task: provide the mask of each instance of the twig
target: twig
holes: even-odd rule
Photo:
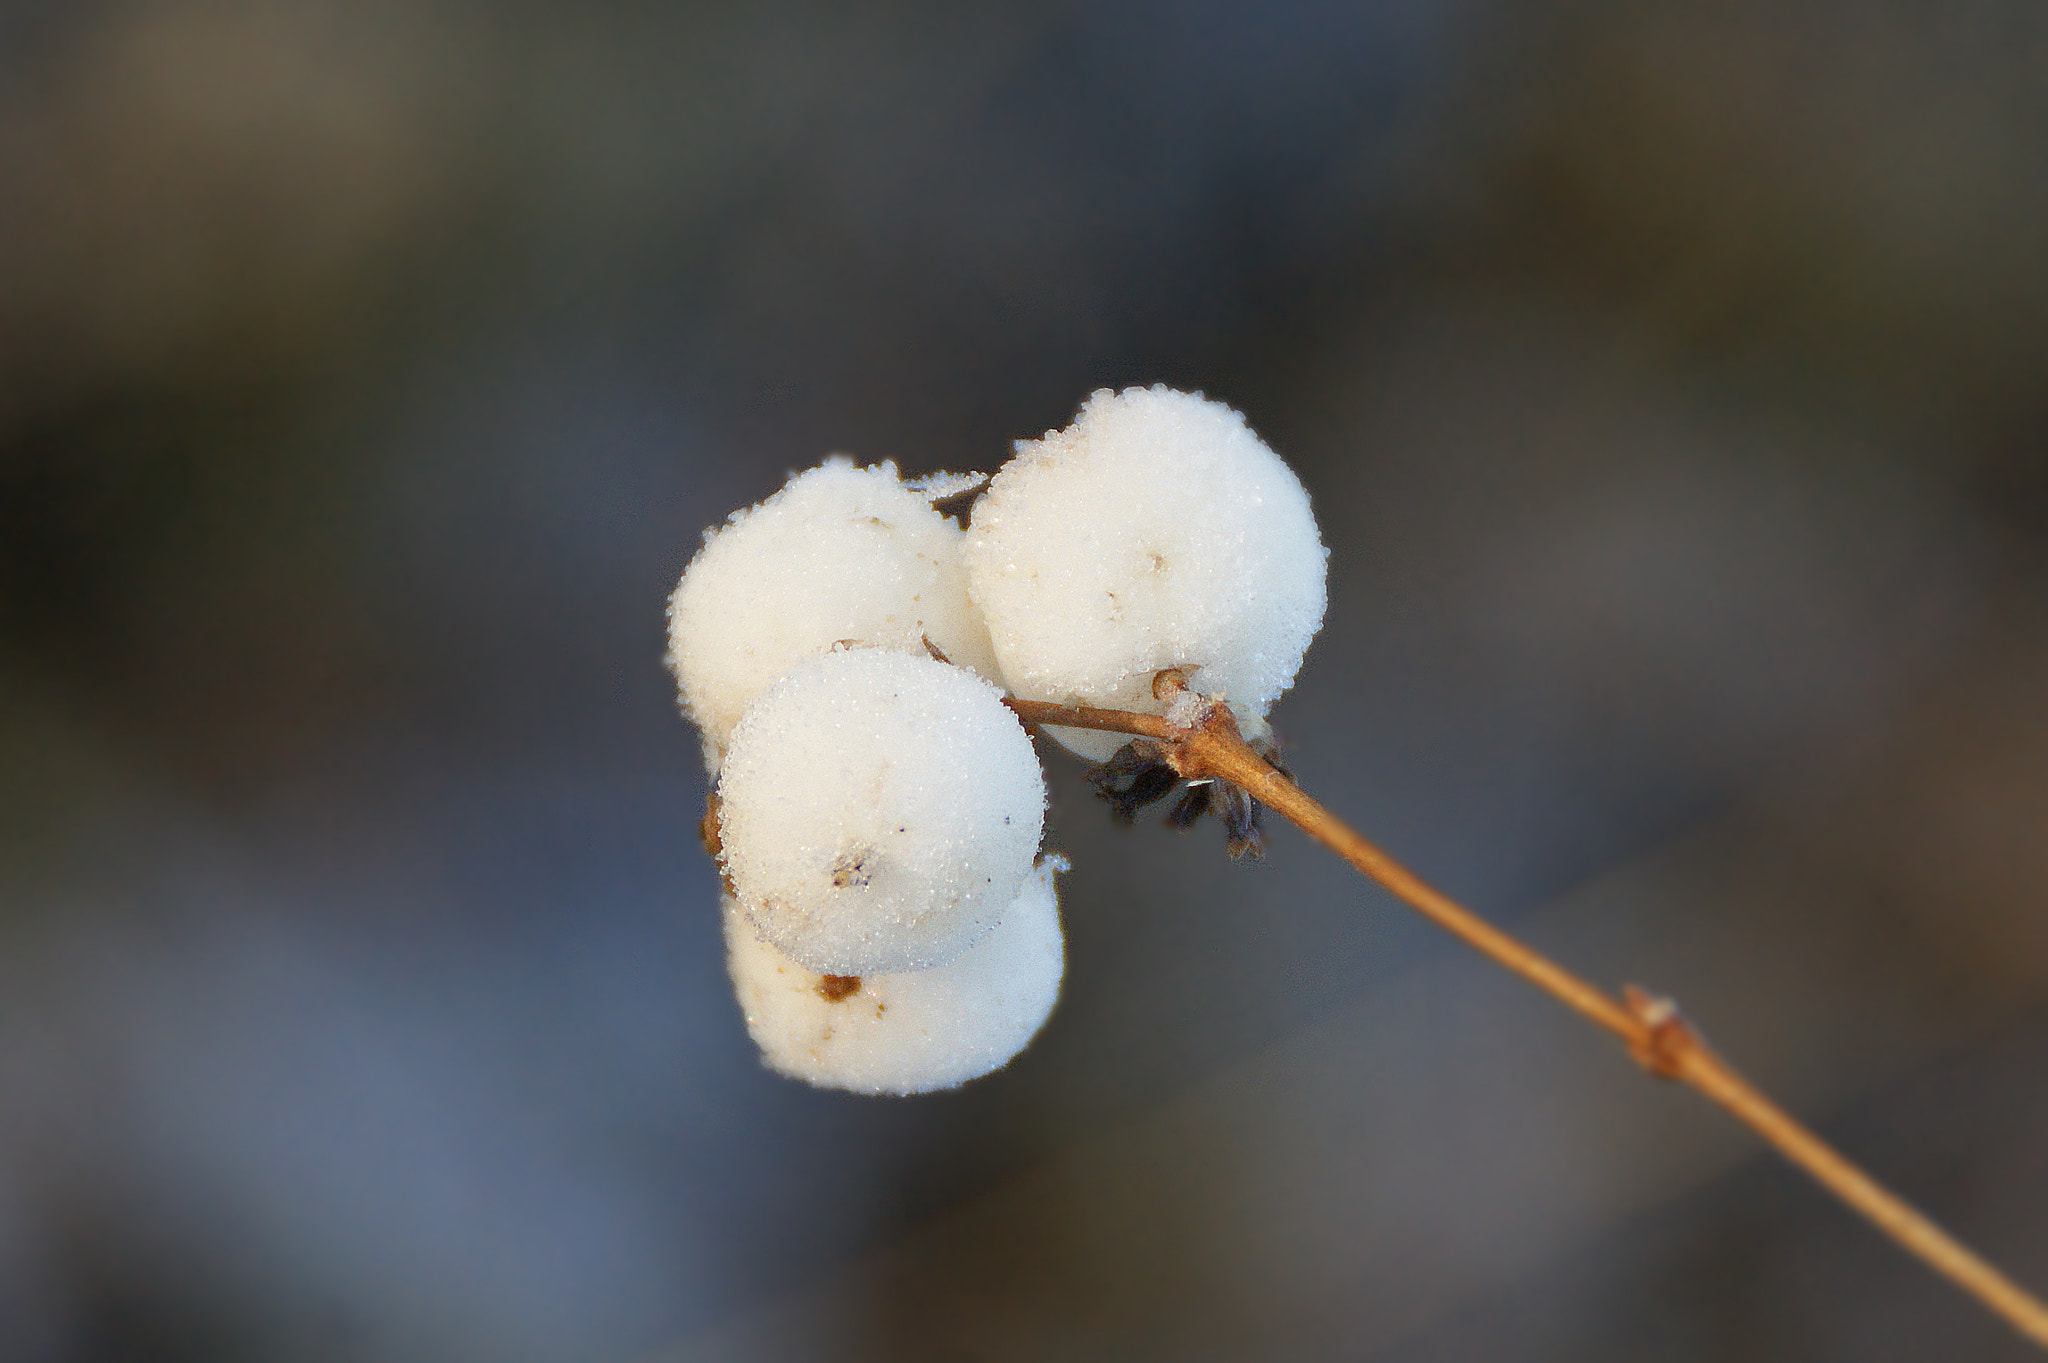
[[[1946,1276],[2034,1344],[2048,1350],[2048,1307],[1850,1162],[1774,1103],[1711,1050],[1680,1016],[1674,1003],[1628,986],[1618,999],[1503,932],[1435,889],[1329,812],[1249,747],[1226,706],[1189,692],[1179,671],[1168,670],[1155,679],[1155,696],[1168,703],[1168,717],[1012,699],[1007,703],[1028,723],[1125,733],[1151,741],[1184,780],[1218,779],[1237,785],[1460,940],[1618,1037],[1635,1060],[1653,1075],[1686,1084],[1722,1107],[1828,1190],[1936,1271]]]

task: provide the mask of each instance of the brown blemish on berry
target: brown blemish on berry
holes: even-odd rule
[[[700,837],[705,850],[717,867],[722,889],[729,897],[738,898],[737,893],[722,857],[722,841],[720,819],[720,801],[715,792],[707,797],[706,811],[700,823]]]
[[[840,855],[832,865],[831,881],[835,888],[865,888],[870,882],[872,874],[868,866],[868,859],[872,854],[871,849],[863,847],[848,850]]]
[[[718,858],[722,849],[719,818],[720,800],[715,792],[707,796],[705,813],[700,821],[700,836],[705,852],[714,859]]]
[[[836,1003],[844,1000],[858,991],[863,983],[860,976],[828,975],[821,976],[817,987],[818,994],[828,1002]]]

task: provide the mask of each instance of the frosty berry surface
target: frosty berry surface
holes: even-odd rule
[[[711,531],[669,601],[669,656],[684,713],[698,725],[716,796],[706,824],[725,881],[728,966],[752,1037],[771,1069],[823,1086],[870,1093],[910,1093],[951,1086],[1006,1065],[1041,1028],[1056,1002],[1064,959],[1054,877],[1065,861],[1042,850],[1044,782],[1027,734],[1002,697],[1160,713],[1151,682],[1162,669],[1178,669],[1254,734],[1291,683],[1325,610],[1325,554],[1301,483],[1228,406],[1158,386],[1092,394],[1071,426],[1019,444],[959,526],[932,505],[981,484],[978,475],[941,475],[907,485],[890,462],[863,469],[840,457],[793,476],[781,491]],[[1118,757],[1122,736],[1048,727],[1048,734],[1092,762]]]

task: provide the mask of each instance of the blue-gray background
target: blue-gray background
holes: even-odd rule
[[[1688,1096],[1644,1081],[1608,1043],[1453,948],[1284,830],[1262,867],[1228,867],[1214,835],[1111,830],[1072,766],[1053,761],[1054,843],[1068,851],[1069,984],[1049,1030],[1010,1071],[955,1094],[899,1103],[812,1092],[758,1068],[723,979],[696,750],[660,665],[663,599],[706,526],[831,450],[926,470],[991,466],[1099,387],[1163,381],[1229,400],[1301,471],[1333,548],[1329,623],[1277,718],[1302,781],[1439,882],[1601,980],[1669,990],[1790,1105],[2037,1287],[2048,1272],[2048,11],[2020,0],[1917,4],[1049,4],[1034,6],[105,0],[0,8],[0,1360],[217,1360],[2021,1358],[2019,1345]]]

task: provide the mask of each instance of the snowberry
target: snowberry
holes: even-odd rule
[[[1069,427],[1018,447],[973,510],[966,551],[970,595],[985,617],[1004,682],[1021,698],[1157,713],[1151,679],[1164,667],[1199,668],[1190,681],[1203,692],[1223,695],[1248,729],[1257,730],[1273,701],[1290,686],[1324,612],[1326,559],[1305,491],[1288,467],[1249,430],[1240,414],[1200,396],[1157,387],[1095,392]],[[1082,756],[1102,761],[1126,740],[1116,735],[1059,729],[1048,731]]]
[[[685,709],[702,733],[708,766],[715,772],[734,724],[754,697],[798,659],[846,641],[922,651],[927,638],[950,659],[994,679],[998,674],[985,630],[966,594],[959,527],[933,510],[929,498],[943,493],[900,484],[893,462],[862,469],[841,457],[799,474],[762,504],[733,514],[728,525],[710,532],[669,601],[669,658]]]
[[[1029,739],[995,687],[971,673],[920,654],[854,647],[803,659],[760,695],[731,734],[718,784],[720,856],[731,890],[762,937],[805,968],[825,974],[862,976],[928,968],[953,960],[988,933],[1024,883],[1038,851],[1045,803],[1044,782]]]
[[[820,974],[799,965],[756,936],[749,919],[730,898],[724,907],[728,965],[750,1034],[771,1069],[814,1084],[859,1092],[906,1094],[950,1087],[1000,1068],[1024,1048],[1041,1027],[1058,997],[1064,952],[1052,874],[1066,863],[1049,857],[1031,873],[989,937],[944,966],[917,972],[850,977]]]

